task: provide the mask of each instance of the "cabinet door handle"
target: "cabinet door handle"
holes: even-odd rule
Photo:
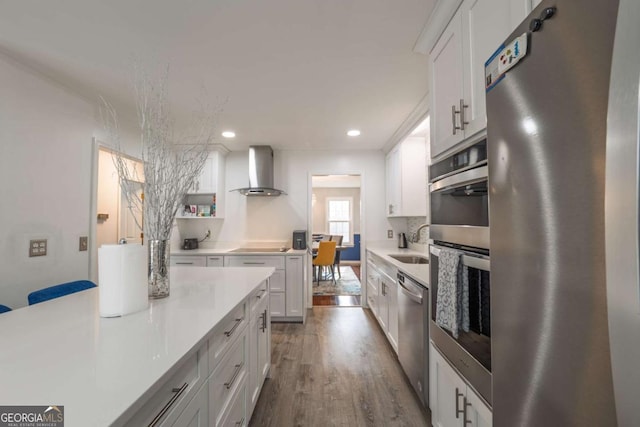
[[[471,407],[473,405],[472,404],[467,402],[467,398],[465,396],[463,399],[464,410],[463,417],[463,425],[466,426],[466,424],[471,424],[472,422],[472,420],[468,419],[467,407]]]
[[[244,364],[244,362],[240,362],[242,363],[235,365],[235,369],[236,368],[232,377],[229,381],[224,383],[224,385],[226,389],[230,389],[237,378]]]
[[[266,332],[268,326],[267,325],[267,309],[265,309],[263,313],[263,332]]]
[[[388,213],[389,215],[393,214],[393,205],[391,204],[390,203],[388,209]]]
[[[452,119],[452,134],[455,135],[457,130],[462,130],[462,128],[458,126],[457,127],[456,116],[460,112],[456,110],[456,106],[454,105],[452,105],[451,117]]]
[[[464,418],[465,408],[461,410],[459,406],[459,397],[463,397],[465,395],[462,393],[460,393],[458,388],[456,386],[455,391],[455,401],[456,419],[459,419],[459,415],[462,414]],[[465,404],[466,402],[466,397],[465,399]]]
[[[459,109],[460,117],[460,121],[461,125],[459,129],[464,130],[466,125],[470,123],[465,120],[465,109],[468,108],[468,105],[465,105],[464,100],[460,98],[460,111]]]
[[[233,327],[229,331],[225,331],[224,334],[228,337],[230,337],[235,331],[237,327],[241,324],[244,319],[245,318],[239,318],[234,320],[236,322]]]
[[[240,421],[236,422],[235,425],[240,427],[244,426],[245,420],[244,416]]]
[[[174,395],[161,410],[153,419],[150,423],[148,427],[155,427],[166,413],[167,413],[172,406],[184,392],[188,388],[188,383],[185,382],[180,388],[173,388],[172,391]]]
[[[262,289],[260,293],[257,295],[256,296],[257,299],[261,299],[262,295],[264,295],[264,294],[266,291],[266,289]]]

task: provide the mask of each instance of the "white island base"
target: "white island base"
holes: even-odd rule
[[[99,318],[98,289],[92,289],[0,315],[0,335],[4,344],[0,357],[0,405],[64,405],[65,426],[149,425],[157,416],[157,426],[183,425],[208,426],[236,424],[247,425],[270,366],[269,278],[274,272],[273,268],[191,268],[171,267],[171,294],[168,298],[152,301],[147,310],[117,318]]]

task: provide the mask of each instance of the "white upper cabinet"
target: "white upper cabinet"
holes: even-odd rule
[[[432,120],[431,133],[431,158],[436,157],[452,148],[464,140],[486,129],[486,121],[484,64],[505,40],[516,26],[524,19],[531,9],[531,0],[464,0],[430,53],[430,59],[432,72],[431,89]]]
[[[201,172],[189,194],[205,194],[224,193],[224,155],[216,151],[211,151]]]
[[[462,32],[462,23],[461,10],[458,10],[430,54],[431,68],[432,72],[431,91],[432,124],[431,129],[431,155],[434,157],[463,140],[464,136],[459,124],[460,120],[459,113],[460,103],[463,98],[463,83]]]
[[[386,159],[386,188],[387,216],[392,217],[426,216],[427,212],[426,201],[427,197],[426,190],[426,143],[424,137],[408,137],[389,152]]]

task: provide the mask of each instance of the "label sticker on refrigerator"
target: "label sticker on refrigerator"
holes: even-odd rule
[[[509,44],[500,46],[489,59],[485,64],[485,86],[486,92],[490,91],[495,85],[501,81],[507,71],[517,64],[527,54],[528,40],[527,32],[520,36],[510,42]]]

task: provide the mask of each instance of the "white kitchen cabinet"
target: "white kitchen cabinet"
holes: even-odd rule
[[[431,107],[432,111],[431,142],[431,158],[436,157],[448,151],[464,140],[483,131],[486,127],[485,86],[484,64],[506,39],[518,23],[522,21],[530,9],[530,0],[464,0],[430,53],[430,59],[432,71],[431,86]]]
[[[177,219],[186,220],[199,220],[215,218],[224,218],[225,194],[225,157],[223,153],[216,151],[211,151],[198,178],[194,181],[194,186],[189,190],[184,202],[187,205],[207,205],[211,206],[211,216],[204,217],[185,214],[182,209],[178,212]]]
[[[427,211],[426,201],[427,197],[426,190],[427,186],[426,181],[426,143],[424,137],[408,137],[392,149],[388,154],[386,160],[386,182],[387,216],[394,217],[427,216]]]
[[[263,383],[266,378],[270,368],[270,339],[271,331],[268,292],[264,289],[259,289],[252,298],[252,303],[249,336],[250,341],[249,350],[250,348],[249,360],[248,397],[249,413],[253,412],[261,391]]]
[[[176,427],[207,427],[209,422],[208,409],[209,406],[208,401],[208,387],[203,386],[193,399],[192,399],[173,425]]]
[[[209,267],[224,267],[223,256],[217,255],[219,256],[207,256],[206,259],[206,266]]]
[[[160,426],[179,426],[178,420],[182,418],[180,414],[184,411],[206,381],[208,374],[208,367],[207,363],[208,357],[207,344],[205,343],[200,349],[179,366],[174,374],[160,386],[158,390],[136,413],[125,425],[131,427],[150,424],[153,420],[157,420]],[[193,412],[201,410],[192,407]],[[200,407],[200,403],[195,406]]]
[[[398,348],[398,301],[397,297],[398,289],[396,278],[397,274],[397,269],[390,264],[368,252],[367,255],[367,280],[371,271],[374,273],[373,277],[377,284],[378,289],[376,318],[378,321],[393,349],[397,354]]]
[[[194,183],[194,186],[190,189],[189,194],[211,194],[225,191],[224,190],[224,155],[217,151],[211,151],[204,164],[202,171]]]
[[[373,262],[369,260],[368,256],[367,263],[366,276],[367,294],[367,304],[369,308],[377,319],[379,311],[379,273]]]
[[[305,309],[304,286],[304,259],[307,258],[301,255],[299,256],[289,256],[285,257],[286,261],[286,277],[285,281],[286,291],[286,316],[295,317],[303,317]]]
[[[387,212],[387,216],[400,216],[401,192],[400,161],[400,145],[396,145],[386,156],[386,192]]]
[[[307,255],[224,255],[224,266],[267,267],[272,267],[276,269],[270,280],[270,314],[273,321],[304,321],[306,312],[305,307],[305,267],[307,260]]]
[[[432,426],[437,427],[464,427],[468,425],[476,427],[489,427],[493,424],[491,411],[486,405],[449,364],[434,346],[430,342],[430,370],[429,374],[430,382],[430,407],[432,415]]]
[[[237,329],[235,334],[236,338],[223,358],[211,375],[208,382],[209,390],[209,426],[221,426],[225,414],[228,408],[234,405],[234,398],[236,390],[242,387],[246,386],[247,374],[247,358],[248,354],[247,347],[249,344],[247,327],[241,329]]]
[[[195,255],[171,255],[170,260],[170,266],[196,266],[203,267],[207,265],[207,261],[205,256]]]

